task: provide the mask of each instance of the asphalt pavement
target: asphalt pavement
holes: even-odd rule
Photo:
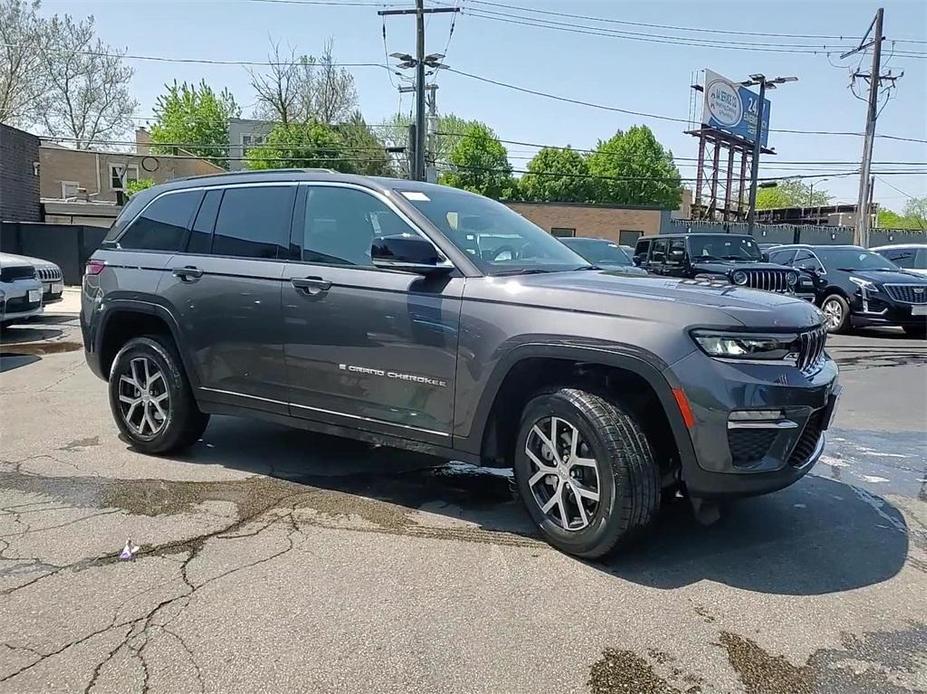
[[[216,416],[195,448],[180,456],[153,458],[134,453],[116,434],[104,386],[84,365],[72,302],[50,310],[41,321],[8,330],[0,343],[0,692],[78,691],[221,692],[612,692],[673,694],[703,692],[920,692],[927,688],[927,343],[892,331],[833,337],[828,348],[840,363],[844,393],[824,457],[810,475],[785,491],[732,504],[715,526],[700,527],[683,501],[669,505],[644,541],[605,563],[580,561],[556,552],[540,540],[502,473],[251,421]],[[129,562],[117,558],[129,538],[140,548]]]

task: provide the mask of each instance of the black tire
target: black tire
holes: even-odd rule
[[[850,309],[847,300],[839,294],[833,294],[826,297],[820,306],[825,315],[825,324],[829,333],[841,333],[846,331],[849,326],[849,317]],[[835,311],[839,311],[839,317],[836,323],[831,322],[833,314],[828,311],[829,306],[832,306]]]
[[[923,325],[911,325],[903,327],[905,333],[909,336],[916,338],[927,338],[927,324]]]
[[[591,393],[571,388],[564,388],[534,397],[525,407],[520,424],[514,464],[516,483],[523,502],[546,540],[556,548],[566,553],[589,559],[602,558],[635,536],[653,520],[659,510],[661,498],[658,470],[649,443],[638,422],[619,406]],[[598,500],[593,507],[585,507],[588,525],[579,529],[565,529],[562,522],[543,510],[538,495],[543,493],[553,475],[546,475],[532,487],[529,481],[541,471],[525,449],[542,439],[532,432],[535,425],[543,427],[554,417],[564,420],[578,432],[584,447],[596,461]],[[576,509],[577,495],[572,491],[567,493],[568,504]],[[558,488],[565,488],[569,480],[562,476]],[[555,505],[558,514],[562,513],[561,502]],[[590,456],[577,454],[580,459]]]
[[[166,454],[187,448],[198,440],[208,424],[209,416],[200,412],[195,401],[179,355],[170,338],[154,335],[130,339],[114,357],[109,379],[109,400],[114,419],[121,432],[136,450],[147,454]],[[146,393],[157,393],[157,398],[166,394],[166,408],[160,408],[167,415],[161,419],[147,399],[142,404],[143,418],[151,412],[151,420],[141,425],[141,432],[126,416],[126,409],[132,406],[120,400],[121,394],[129,398],[140,393],[121,377],[133,378],[133,359],[136,367],[145,360],[162,374],[163,386],[156,381]],[[137,405],[135,410],[129,413],[132,420],[138,417]],[[150,430],[153,424],[159,425],[156,431]]]

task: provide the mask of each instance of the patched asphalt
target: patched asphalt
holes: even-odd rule
[[[845,389],[825,456],[809,476],[783,492],[732,503],[715,526],[698,527],[684,501],[669,505],[645,540],[607,562],[584,562],[562,555],[543,543],[512,493],[508,476],[407,453],[234,418],[215,417],[199,443],[182,456],[155,458],[138,455],[119,439],[107,405],[105,387],[83,364],[75,316],[53,316],[3,334],[0,352],[0,692],[107,691],[536,692],[919,692],[927,689],[927,343],[893,333],[840,336],[830,341]],[[128,537],[141,548],[132,561],[117,559]]]

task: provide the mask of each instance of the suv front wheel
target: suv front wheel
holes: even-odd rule
[[[170,341],[160,336],[134,338],[127,342],[114,358],[109,380],[109,397],[112,413],[121,432],[136,450],[149,454],[162,454],[186,448],[196,442],[205,430],[209,417],[198,410],[178,354]]]
[[[650,445],[637,421],[618,406],[596,395],[576,389],[566,388],[532,398],[525,408],[520,425],[515,461],[515,475],[520,494],[531,516],[548,542],[561,551],[585,558],[602,558],[651,522],[659,509],[660,499],[659,476]]]

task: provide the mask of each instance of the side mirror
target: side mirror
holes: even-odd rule
[[[764,262],[768,262],[770,261],[769,257],[769,253],[763,252],[761,254],[761,260]]]
[[[371,244],[371,257],[373,265],[379,268],[409,272],[426,275],[435,273],[448,272],[454,267],[441,256],[431,242],[419,236],[412,234],[399,234],[377,238]]]

